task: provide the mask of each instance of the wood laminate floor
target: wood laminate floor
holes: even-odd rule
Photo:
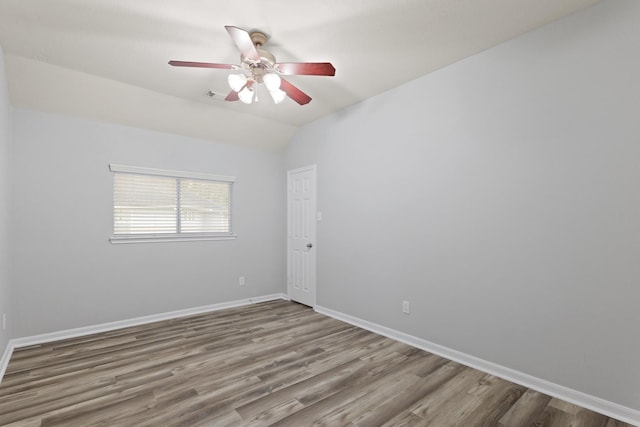
[[[150,324],[19,349],[14,352],[0,387],[0,426],[267,426],[492,426],[583,426],[620,427],[626,424],[322,315],[296,303],[275,301]]]

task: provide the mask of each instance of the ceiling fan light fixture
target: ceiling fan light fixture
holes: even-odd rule
[[[275,104],[279,104],[280,103],[286,98],[287,94],[283,91],[279,89],[275,89],[277,90],[270,90],[269,92]]]
[[[245,75],[241,74],[230,74],[228,77],[228,83],[231,89],[235,91],[236,92],[240,92],[247,83],[247,78]]]
[[[246,104],[251,104],[253,101],[254,95],[254,91],[247,87],[245,87],[237,93],[240,100],[241,101]]]
[[[262,78],[265,85],[269,91],[275,91],[280,89],[281,83],[281,79],[279,75],[275,73],[267,73]]]

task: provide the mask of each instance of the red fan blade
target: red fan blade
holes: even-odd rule
[[[285,75],[312,75],[335,76],[335,69],[332,64],[327,62],[323,63],[306,63],[290,62],[288,63],[279,63],[274,66],[276,70]]]
[[[238,101],[239,99],[238,93],[234,91],[232,91],[226,96],[225,100],[228,101]]]
[[[312,98],[293,85],[285,79],[281,79],[281,84],[280,89],[284,91],[288,96],[300,105],[304,105],[310,102]]]
[[[224,26],[232,39],[238,48],[245,57],[254,61],[259,62],[260,60],[260,56],[257,51],[249,34],[246,30],[233,26]]]
[[[225,69],[232,69],[237,66],[229,64],[208,63],[204,62],[175,61],[173,60],[168,63],[173,66],[190,67],[212,68]]]

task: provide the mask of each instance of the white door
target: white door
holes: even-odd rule
[[[293,300],[314,307],[316,300],[316,165],[287,171],[287,202],[288,206],[287,221],[287,277],[289,297]]]

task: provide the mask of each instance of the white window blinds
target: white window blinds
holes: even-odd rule
[[[113,172],[114,234],[111,240],[125,239],[183,238],[232,237],[231,193],[234,177],[113,165],[109,166]]]

